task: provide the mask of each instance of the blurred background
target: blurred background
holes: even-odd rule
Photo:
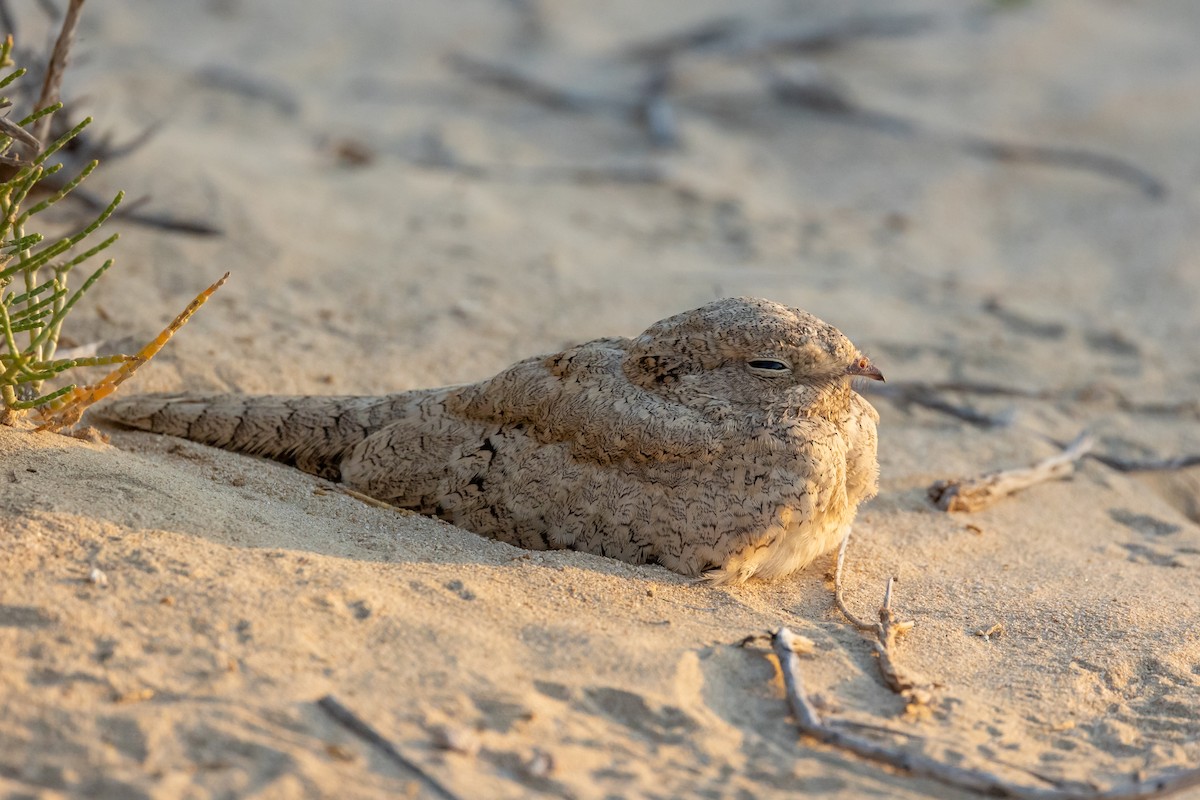
[[[63,94],[118,146],[153,128],[153,135],[88,181],[98,195],[124,188],[146,213],[212,229],[208,236],[122,221],[117,271],[91,296],[97,312],[73,336],[109,340],[154,331],[199,289],[228,268],[232,281],[143,380],[142,388],[371,393],[480,378],[519,358],[599,335],[635,334],[656,319],[723,295],[754,294],[805,308],[839,326],[895,378],[970,380],[1170,402],[1199,391],[1197,177],[1200,173],[1200,6],[1180,0],[905,2],[567,2],[558,0],[314,3],[226,0],[186,3],[129,0],[87,4]],[[20,47],[45,50],[53,24],[35,3],[14,12]]]

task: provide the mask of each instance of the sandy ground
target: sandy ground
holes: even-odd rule
[[[375,393],[479,379],[522,357],[601,335],[633,335],[657,319],[723,295],[755,294],[808,309],[840,327],[895,381],[971,380],[1058,393],[1046,399],[947,396],[1014,420],[995,430],[880,397],[882,490],[861,512],[847,576],[851,605],[870,615],[890,574],[898,577],[896,608],[917,625],[899,644],[901,663],[934,684],[929,712],[914,714],[881,683],[868,643],[833,611],[824,562],[788,581],[714,590],[662,570],[572,553],[530,554],[424,518],[364,505],[288,468],[156,436],[114,431],[109,444],[0,428],[0,791],[7,797],[309,797],[432,796],[412,776],[329,720],[314,702],[332,692],[459,797],[914,797],[968,795],[865,764],[796,737],[772,658],[741,639],[785,624],[817,642],[804,676],[831,716],[906,731],[898,746],[1038,785],[1036,775],[1107,786],[1200,763],[1200,469],[1135,477],[1086,460],[1073,480],[1044,485],[968,518],[935,511],[924,497],[932,480],[1033,462],[1089,426],[1104,452],[1130,457],[1200,452],[1196,413],[1151,408],[1200,396],[1200,48],[1200,7],[1185,1],[1060,0],[1025,4],[745,2],[734,13],[759,32],[866,10],[931,11],[937,23],[921,35],[865,40],[812,57],[867,107],[912,118],[935,134],[968,133],[1117,154],[1165,180],[1171,193],[1155,201],[1126,183],[1085,172],[984,160],[933,136],[903,137],[772,102],[754,71],[714,56],[681,62],[675,103],[684,145],[664,152],[619,114],[554,111],[462,77],[445,63],[451,51],[499,60],[599,97],[633,97],[641,75],[616,56],[624,46],[732,12],[720,2],[289,2],[283,0],[91,3],[65,89],[120,138],[161,119],[164,128],[146,147],[96,173],[92,188],[151,195],[150,209],[212,221],[224,235],[198,238],[119,222],[118,265],[72,318],[71,339],[128,348],[150,336],[225,269],[231,282],[126,390]],[[631,166],[661,169],[661,180],[634,184],[580,173]],[[479,747],[473,755],[438,749],[439,730]],[[521,12],[540,6],[541,33]]]

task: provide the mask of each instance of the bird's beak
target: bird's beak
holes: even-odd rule
[[[848,375],[856,377],[861,377],[879,381],[885,381],[884,376],[878,368],[868,362],[865,366],[860,366],[859,362],[856,362],[849,366],[846,371]]]

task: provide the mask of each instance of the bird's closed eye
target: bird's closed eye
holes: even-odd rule
[[[775,359],[753,359],[748,362],[748,366],[752,369],[769,373],[779,373],[790,372],[791,368],[788,363]]]

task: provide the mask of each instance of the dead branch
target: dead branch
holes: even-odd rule
[[[196,80],[202,85],[215,90],[232,94],[248,99],[259,105],[270,107],[283,117],[296,117],[302,105],[296,94],[286,87],[269,79],[256,76],[224,64],[219,64],[201,68],[195,75]]]
[[[1129,786],[1103,791],[1036,787],[1011,782],[985,770],[948,764],[919,753],[906,752],[893,745],[878,742],[835,727],[823,720],[807,695],[800,672],[799,657],[792,647],[793,633],[785,627],[772,635],[772,649],[779,661],[788,701],[795,723],[802,733],[824,744],[874,762],[886,765],[919,778],[927,778],[949,786],[994,797],[1014,798],[1018,800],[1146,800],[1164,797],[1200,785],[1200,770],[1190,770],[1133,783]]]
[[[114,144],[107,134],[98,140],[85,131],[78,134],[65,147],[81,161],[109,161],[124,157],[141,148],[158,132],[161,122],[154,122],[125,143]],[[43,108],[60,101],[59,92],[75,25],[84,0],[73,1],[62,23],[62,29],[49,60],[42,87],[42,95],[34,108]],[[145,198],[127,203],[114,213],[113,217],[154,228],[201,236],[221,235],[222,230],[198,219],[178,218],[167,213],[136,210]],[[58,113],[46,116],[36,122],[33,134],[0,115],[0,134],[16,139],[36,152],[48,141],[74,127],[73,122],[63,122],[68,109],[63,109]],[[76,187],[66,198],[97,212],[106,209],[110,199],[98,197],[82,187]],[[55,174],[41,182],[39,189],[53,192],[67,185],[67,179]],[[0,154],[0,166],[15,169],[23,168],[27,162],[22,158]],[[0,178],[7,178],[12,170],[0,168]]]
[[[1057,339],[1063,337],[1068,330],[1062,322],[1045,322],[1033,319],[1009,308],[997,297],[993,295],[987,298],[982,305],[982,310],[1000,321],[1013,332],[1043,338],[1050,338]]]
[[[667,175],[665,170],[652,163],[629,163],[631,164],[569,165],[548,165],[540,167],[532,167],[522,171],[512,173],[512,177],[518,178],[532,182],[557,182],[639,184],[656,185],[667,182]]]
[[[898,635],[911,629],[914,624],[910,621],[898,621],[891,610],[891,601],[894,578],[888,579],[883,600],[878,612],[879,622],[869,623],[851,612],[844,602],[842,581],[844,558],[850,537],[848,534],[842,541],[837,555],[835,571],[835,603],[840,612],[860,631],[874,635],[874,649],[885,684],[895,693],[908,696],[918,687],[917,682],[907,676],[899,666],[894,656],[895,639]]]
[[[626,46],[623,50],[624,58],[635,61],[661,62],[687,51],[701,49],[727,41],[744,29],[744,20],[732,17],[722,17],[704,21],[677,31],[640,43]]]
[[[1081,148],[1046,145],[1012,143],[974,135],[959,135],[959,146],[965,151],[981,157],[1001,162],[1037,164],[1093,173],[1135,186],[1146,196],[1152,199],[1162,199],[1169,193],[1166,184],[1155,176],[1125,159]]]
[[[1097,382],[1084,385],[1076,389],[1065,389],[1059,392],[1046,392],[1047,397],[1078,403],[1096,404],[1111,403],[1118,410],[1153,416],[1189,416],[1200,419],[1200,400],[1190,399],[1179,401],[1137,401],[1130,398],[1115,386],[1101,382]]]
[[[899,114],[871,109],[856,103],[840,85],[828,79],[806,75],[797,81],[781,73],[770,60],[780,53],[809,52],[833,47],[864,36],[902,35],[929,29],[934,18],[928,15],[870,15],[839,19],[794,31],[774,31],[755,37],[744,35],[739,20],[719,19],[627,49],[624,58],[645,61],[668,77],[672,60],[685,51],[705,52],[744,63],[761,71],[770,94],[780,103],[797,106],[899,137],[933,139],[978,158],[1004,162],[1030,163],[1091,173],[1133,185],[1149,198],[1162,199],[1167,193],[1166,184],[1143,169],[1123,159],[1082,148],[1010,142],[970,133],[944,133],[932,130],[912,118]],[[521,96],[552,110],[575,113],[614,113],[645,125],[654,143],[674,146],[679,140],[671,106],[667,102],[669,81],[659,78],[657,89],[632,100],[604,98],[557,86],[507,65],[488,62],[458,53],[446,58],[451,67],[468,78]]]
[[[572,113],[596,114],[609,113],[638,124],[645,130],[651,143],[656,147],[669,148],[678,147],[681,141],[675,109],[668,99],[672,76],[671,63],[667,60],[652,63],[645,84],[638,96],[632,100],[614,99],[585,94],[556,86],[506,65],[483,61],[460,54],[451,54],[447,61],[456,71],[477,82],[524,97],[528,100],[551,110]]]
[[[67,144],[67,149],[78,156],[82,161],[99,160],[105,163],[124,158],[142,148],[157,135],[163,124],[159,121],[148,125],[141,131],[125,142],[114,144],[112,134],[108,131],[96,139],[85,129]],[[64,107],[60,114],[69,111],[69,107]]]
[[[1137,460],[1097,453],[1088,453],[1087,456],[1116,470],[1129,473],[1136,472],[1181,470],[1200,465],[1200,454],[1193,454],[1175,457]]]
[[[873,382],[859,388],[861,392],[883,397],[900,405],[913,404],[951,415],[983,427],[992,427],[1009,424],[1007,415],[988,415],[973,408],[954,405],[937,395],[946,393],[1092,404],[1111,403],[1119,410],[1131,413],[1161,416],[1191,416],[1200,418],[1200,401],[1188,400],[1173,402],[1138,402],[1130,399],[1115,387],[1101,383],[1088,384],[1077,388],[1033,389],[983,382],[952,380],[948,381],[889,381],[886,385]]]
[[[939,509],[950,512],[971,512],[981,510],[1008,496],[1037,484],[1070,476],[1074,471],[1076,462],[1089,452],[1095,443],[1092,437],[1085,432],[1075,439],[1059,454],[1028,467],[992,472],[968,479],[952,479],[935,482],[928,490],[929,498]]]
[[[60,101],[61,86],[79,17],[84,0],[69,0],[60,31],[47,66],[39,99],[35,107],[35,111],[49,107]],[[50,116],[43,116],[34,123],[32,133],[43,146],[48,143],[48,136],[51,120]]]
[[[205,221],[176,217],[168,213],[156,212],[142,212],[131,209],[126,213],[118,212],[112,216],[114,218],[145,226],[171,232],[188,234],[198,236],[219,236],[224,235],[224,230]]]
[[[891,135],[906,138],[920,138],[943,142],[948,146],[982,159],[1011,163],[1027,163],[1090,173],[1132,185],[1150,199],[1161,200],[1168,194],[1168,188],[1162,180],[1127,160],[1083,148],[1015,143],[969,133],[943,133],[931,130],[914,119],[903,115],[871,109],[856,103],[839,87],[831,87],[836,103],[813,92],[813,87],[804,82],[796,86],[777,72],[767,71],[767,89],[781,103],[795,105]]]
[[[327,485],[333,490],[343,494],[367,505],[377,508],[403,514],[408,514],[405,510],[393,505],[369,496],[340,483],[329,482]]]
[[[35,152],[39,150],[41,145],[40,140],[5,116],[0,116],[0,133],[22,143],[29,147]],[[0,106],[0,111],[7,109],[12,105],[10,101],[4,101]],[[19,161],[16,163],[23,164],[23,162]]]
[[[760,73],[774,99],[782,104],[802,108],[820,113],[839,116],[857,113],[858,109],[843,84],[809,62],[794,62],[785,70],[765,59],[761,66]]]
[[[929,30],[935,22],[934,14],[892,14],[882,13],[856,15],[799,24],[777,24],[764,31],[751,32],[744,20],[732,17],[714,18],[689,27],[624,49],[624,57],[631,60],[655,61],[689,52],[709,52],[730,58],[750,59],[777,53],[811,53],[831,50],[865,38],[879,38],[912,35]]]
[[[33,108],[42,109],[61,101],[61,87],[76,29],[84,0],[70,0],[58,36],[46,65],[40,96]],[[81,132],[67,145],[67,149],[84,161],[122,158],[145,145],[158,131],[160,124],[156,123],[147,127],[127,142],[115,145],[105,136],[97,140],[86,132]],[[135,210],[137,202],[126,205],[115,213],[114,217],[135,223],[170,231],[206,236],[221,234],[221,230],[203,221],[177,218],[167,214]],[[63,123],[65,110],[36,120],[29,132],[0,116],[0,134],[10,136],[37,151],[50,140],[73,127],[71,123]],[[100,211],[108,206],[109,200],[100,198],[81,187],[77,187],[68,196],[71,201],[81,204],[93,211]],[[66,178],[54,176],[45,180],[39,188],[55,191],[66,185]],[[0,155],[0,165],[18,169],[26,164],[24,160]],[[44,5],[43,9],[52,17],[58,16],[52,6]]]
[[[848,533],[841,542],[836,559],[835,574],[835,603],[840,612],[860,631],[873,632],[877,624],[866,622],[850,611],[844,602],[843,591],[843,582],[842,578],[845,554],[848,547],[850,536]]]
[[[457,796],[428,773],[419,765],[401,754],[396,746],[336,699],[333,695],[325,695],[317,701],[317,706],[348,731],[377,749],[392,762],[413,773],[437,796],[446,800],[458,800]]]
[[[1028,389],[1002,384],[958,380],[952,381],[890,381],[886,384],[873,384],[864,387],[870,391],[877,386],[896,387],[900,393],[912,393],[916,394],[946,392],[990,396],[1036,399],[1051,399],[1061,396],[1065,398],[1065,394],[1049,390]],[[889,396],[886,392],[882,396]]]
[[[455,71],[476,82],[519,95],[537,104],[553,110],[577,113],[594,113],[608,111],[616,111],[629,116],[634,112],[634,103],[609,100],[558,87],[507,65],[485,61],[462,54],[449,54],[446,61]]]
[[[867,390],[870,394],[884,397],[902,407],[914,405],[954,417],[981,428],[1002,428],[1010,426],[1013,421],[1013,415],[1011,411],[1001,414],[990,414],[965,405],[957,405],[940,396],[939,389],[943,388],[948,391],[961,391],[956,387],[962,384],[931,384],[920,382],[898,382],[870,386]],[[1030,395],[1017,394],[1015,390],[1003,390],[994,392],[975,391],[979,394],[1001,394],[1018,397]]]
[[[874,648],[879,661],[880,670],[886,683],[894,692],[907,695],[918,685],[900,670],[893,655],[895,640],[898,635],[911,629],[915,623],[908,621],[901,621],[896,618],[891,609],[891,600],[895,577],[889,577],[885,589],[884,597],[878,612],[879,621]]]
[[[912,35],[928,31],[934,26],[936,19],[932,14],[896,14],[880,13],[848,16],[838,19],[808,24],[791,30],[777,30],[768,33],[747,47],[733,54],[745,57],[781,53],[812,53],[832,50],[858,40],[868,38],[888,38]]]
[[[1187,400],[1175,402],[1158,402],[1138,403],[1130,400],[1117,392],[1116,397],[1117,407],[1122,410],[1149,415],[1160,415],[1164,416],[1179,415],[1191,416],[1200,419],[1200,401],[1194,400]]]
[[[669,183],[669,171],[651,160],[622,163],[574,164],[569,163],[536,165],[527,167],[504,164],[471,162],[461,159],[437,137],[427,137],[423,151],[410,159],[413,164],[432,169],[445,170],[474,179],[536,183],[574,183],[597,184],[605,183],[659,185]]]
[[[144,196],[124,204],[112,215],[112,219],[118,219],[150,227],[178,233],[185,233],[198,236],[211,236],[224,235],[222,229],[202,220],[175,217],[165,212],[144,211],[140,208],[148,203],[150,197]],[[95,211],[103,210],[107,204],[102,198],[82,187],[76,187],[68,197],[88,208]],[[47,180],[46,186],[52,189],[57,185]]]

